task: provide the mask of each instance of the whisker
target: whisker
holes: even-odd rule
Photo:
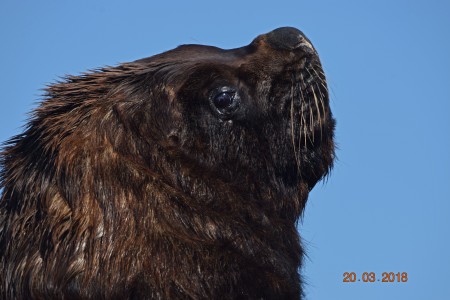
[[[301,85],[299,90],[300,90],[301,103],[301,107],[300,118],[301,116],[300,123],[300,135],[303,131],[304,143],[305,149],[307,149],[307,143],[306,120],[304,114],[305,113],[304,111],[305,99]],[[301,74],[301,80],[303,84],[303,74]],[[300,137],[300,142],[301,140],[301,136]]]
[[[317,83],[317,87],[320,92],[320,102],[323,114],[323,119],[325,122],[326,114],[326,113],[324,101],[326,97],[326,95],[324,95],[320,89],[320,88]]]
[[[321,79],[320,80],[319,83],[320,81],[320,83],[327,93],[328,93],[328,88],[326,84],[325,85],[326,80],[320,76],[320,75],[321,74],[324,78],[325,77],[325,73],[324,75],[323,71],[316,71],[318,70],[315,68],[313,68],[313,70],[317,76],[317,78]],[[319,72],[321,73],[319,75]]]
[[[329,91],[328,87],[326,83],[326,77],[320,65],[315,65],[315,66],[313,70],[320,80],[316,83],[317,88],[320,93],[320,102],[323,114],[323,120],[325,121],[326,116],[326,112],[324,100],[328,98]],[[323,92],[319,85],[320,84],[323,88]],[[321,74],[322,76],[318,75]]]
[[[313,142],[314,142],[315,138],[314,137],[314,116],[311,105],[309,105],[310,117],[310,124],[309,131],[311,132],[312,140],[311,138],[310,136],[310,141]]]
[[[307,140],[307,129],[306,118],[304,116],[304,111],[302,114],[302,117],[304,121],[303,125],[304,139],[304,144],[306,145],[304,145],[306,150],[308,149]],[[302,110],[303,112],[303,108],[302,106]]]
[[[312,84],[311,88],[313,95],[315,103],[317,113],[319,121],[320,133],[320,139],[322,139],[322,134],[323,136],[322,129],[322,119],[320,110],[318,102],[319,102],[313,85]]]
[[[311,105],[309,105],[310,115],[310,130],[312,134],[312,141],[313,143],[315,139],[314,132],[314,116]],[[307,67],[306,72],[308,72],[310,80],[311,81],[313,80],[313,76],[308,68]],[[311,91],[312,92],[316,102],[317,102],[316,96],[312,87],[313,86],[309,86]]]
[[[295,141],[294,119],[294,88],[295,78],[293,74],[291,82],[291,108],[290,113],[291,133],[292,143],[294,150],[294,154],[298,170],[300,169],[300,159],[298,156]]]
[[[321,74],[325,77],[325,74],[322,68],[319,64],[315,64],[313,67],[313,69],[317,72]]]

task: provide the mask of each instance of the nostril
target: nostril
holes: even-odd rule
[[[301,46],[307,46],[313,48],[309,42],[301,31],[295,28],[291,27],[282,27],[269,32],[266,36],[266,41],[272,48],[276,49],[293,50]]]

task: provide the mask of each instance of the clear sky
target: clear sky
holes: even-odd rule
[[[230,48],[246,45],[257,35],[282,26],[294,26],[305,32],[318,49],[331,89],[331,105],[337,121],[338,161],[327,184],[318,184],[311,194],[304,217],[299,227],[308,255],[302,271],[307,281],[306,290],[307,299],[317,300],[340,299],[418,299],[450,299],[450,2],[442,0],[368,0],[226,1],[55,1],[26,1],[0,0],[0,142],[19,132],[29,111],[35,106],[43,87],[66,74],[76,74],[94,68],[147,57],[186,43],[198,43]],[[359,279],[363,272],[375,272],[379,279],[384,272],[408,272],[408,282],[343,283],[343,272],[355,272]]]

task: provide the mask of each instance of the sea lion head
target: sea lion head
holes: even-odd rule
[[[196,173],[195,177],[215,178],[222,183],[243,188],[253,198],[257,198],[275,209],[288,209],[283,213],[296,217],[303,207],[308,193],[320,179],[324,177],[331,168],[334,156],[333,132],[335,123],[330,110],[326,79],[316,50],[301,31],[290,27],[283,27],[257,37],[247,46],[230,50],[198,45],[184,45],[160,55],[134,62],[151,72],[145,73],[139,87],[149,87],[144,97],[138,97],[140,103],[127,103],[130,107],[141,105],[131,111],[140,111],[141,117],[137,119],[130,115],[128,121],[132,127],[140,127],[139,137],[150,142],[156,139],[178,159],[180,168],[189,161],[193,171],[185,173],[187,179]],[[178,180],[187,191],[192,190],[196,183]],[[155,87],[160,88],[155,98]]]

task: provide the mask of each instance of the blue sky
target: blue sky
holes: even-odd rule
[[[331,91],[331,105],[337,121],[338,161],[327,184],[318,184],[311,194],[303,220],[298,226],[309,256],[302,271],[307,282],[306,291],[307,299],[450,299],[450,98],[450,2],[433,0],[407,1],[400,0],[356,1],[345,0],[275,1],[159,1],[157,5],[149,1],[22,1],[0,0],[0,88],[0,142],[20,132],[27,113],[35,106],[43,87],[66,74],[76,74],[94,68],[147,57],[186,43],[198,43],[230,48],[246,45],[257,35],[282,26],[294,26],[305,32],[320,53]],[[343,283],[343,272],[355,272],[359,277],[364,272],[375,272],[379,278],[383,272],[407,272],[409,280],[405,283]]]

